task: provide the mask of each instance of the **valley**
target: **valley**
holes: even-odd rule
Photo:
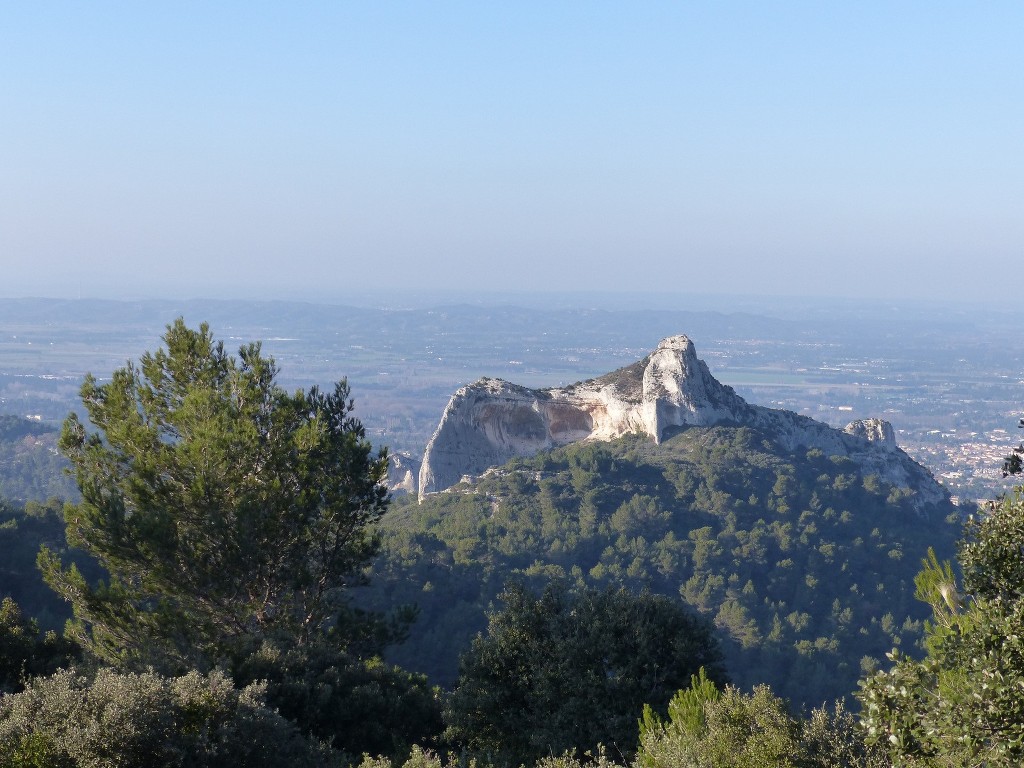
[[[753,404],[785,409],[840,427],[856,419],[879,417],[892,423],[900,446],[935,474],[957,498],[990,498],[1005,487],[999,472],[1002,457],[1019,439],[1016,429],[1024,369],[1024,343],[1014,332],[1013,316],[937,306],[901,306],[889,304],[798,302],[762,304],[748,300],[679,300],[684,309],[656,303],[649,308],[580,308],[561,301],[530,304],[453,303],[445,305],[378,308],[280,302],[178,301],[0,300],[0,412],[57,424],[77,405],[78,386],[87,371],[100,378],[156,343],[166,324],[179,315],[194,323],[204,320],[230,345],[262,338],[265,352],[275,357],[287,387],[328,386],[340,377],[348,377],[360,416],[374,442],[419,459],[453,391],[485,375],[532,387],[557,387],[595,377],[641,358],[665,336],[683,332],[693,339],[715,377]]]

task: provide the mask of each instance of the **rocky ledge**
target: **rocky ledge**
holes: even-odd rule
[[[425,450],[417,481],[419,497],[447,489],[466,478],[476,476],[515,457],[530,456],[544,450],[583,440],[610,440],[628,433],[642,433],[659,443],[679,427],[722,424],[747,425],[769,433],[783,450],[818,448],[829,455],[847,456],[861,465],[863,472],[914,492],[922,507],[940,501],[946,494],[929,473],[898,448],[891,425],[879,419],[856,420],[842,431],[795,413],[752,405],[713,377],[688,337],[680,335],[664,339],[653,352],[638,362],[598,378],[561,388],[531,389],[498,379],[484,378],[455,392]]]

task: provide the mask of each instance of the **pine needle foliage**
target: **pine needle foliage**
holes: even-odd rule
[[[209,669],[222,660],[253,651],[268,639],[289,648],[323,643],[344,649],[350,633],[345,621],[348,588],[363,582],[363,568],[379,547],[372,526],[386,510],[386,455],[373,453],[343,380],[329,393],[315,388],[288,393],[276,383],[278,371],[273,359],[262,355],[259,343],[244,345],[233,358],[204,324],[192,330],[180,318],[167,328],[163,347],[115,371],[105,384],[89,374],[80,389],[87,420],[72,413],[65,422],[59,446],[70,460],[83,501],[65,507],[69,541],[95,555],[111,577],[104,583],[90,584],[75,567],[64,568],[55,554],[43,549],[39,561],[47,582],[75,607],[71,635],[103,662],[140,668],[150,665],[162,670]]]

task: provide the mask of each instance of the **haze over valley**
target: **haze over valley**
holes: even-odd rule
[[[277,362],[288,387],[326,386],[347,376],[361,417],[374,443],[419,459],[453,391],[485,375],[532,387],[557,387],[592,378],[638,360],[667,335],[686,333],[717,378],[753,404],[785,409],[840,427],[856,419],[879,417],[893,424],[898,444],[934,474],[955,496],[988,499],[1006,487],[999,472],[1003,455],[1020,439],[1015,428],[1024,368],[1024,344],[1014,332],[1013,316],[938,305],[810,300],[783,303],[767,299],[678,297],[677,308],[626,309],[586,308],[586,297],[538,297],[515,304],[464,296],[462,302],[402,308],[376,308],[291,302],[191,301],[0,300],[0,412],[57,424],[78,405],[78,388],[86,371],[100,378],[153,345],[174,317],[206,322],[231,346],[258,339]]]

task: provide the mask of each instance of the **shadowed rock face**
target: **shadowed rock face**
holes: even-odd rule
[[[897,447],[891,425],[876,418],[855,422],[842,431],[795,413],[750,405],[727,386],[717,381],[696,354],[693,343],[684,335],[665,338],[651,354],[636,363],[593,380],[562,388],[532,389],[487,377],[456,391],[426,449],[419,475],[419,496],[440,491],[518,456],[528,456],[562,445],[585,440],[611,440],[627,433],[644,433],[658,443],[676,428],[727,423],[756,427],[772,435],[783,450],[819,448],[830,455],[846,455],[862,464],[865,473],[873,473],[896,485],[916,489],[923,504],[940,500],[945,493],[929,474]]]

